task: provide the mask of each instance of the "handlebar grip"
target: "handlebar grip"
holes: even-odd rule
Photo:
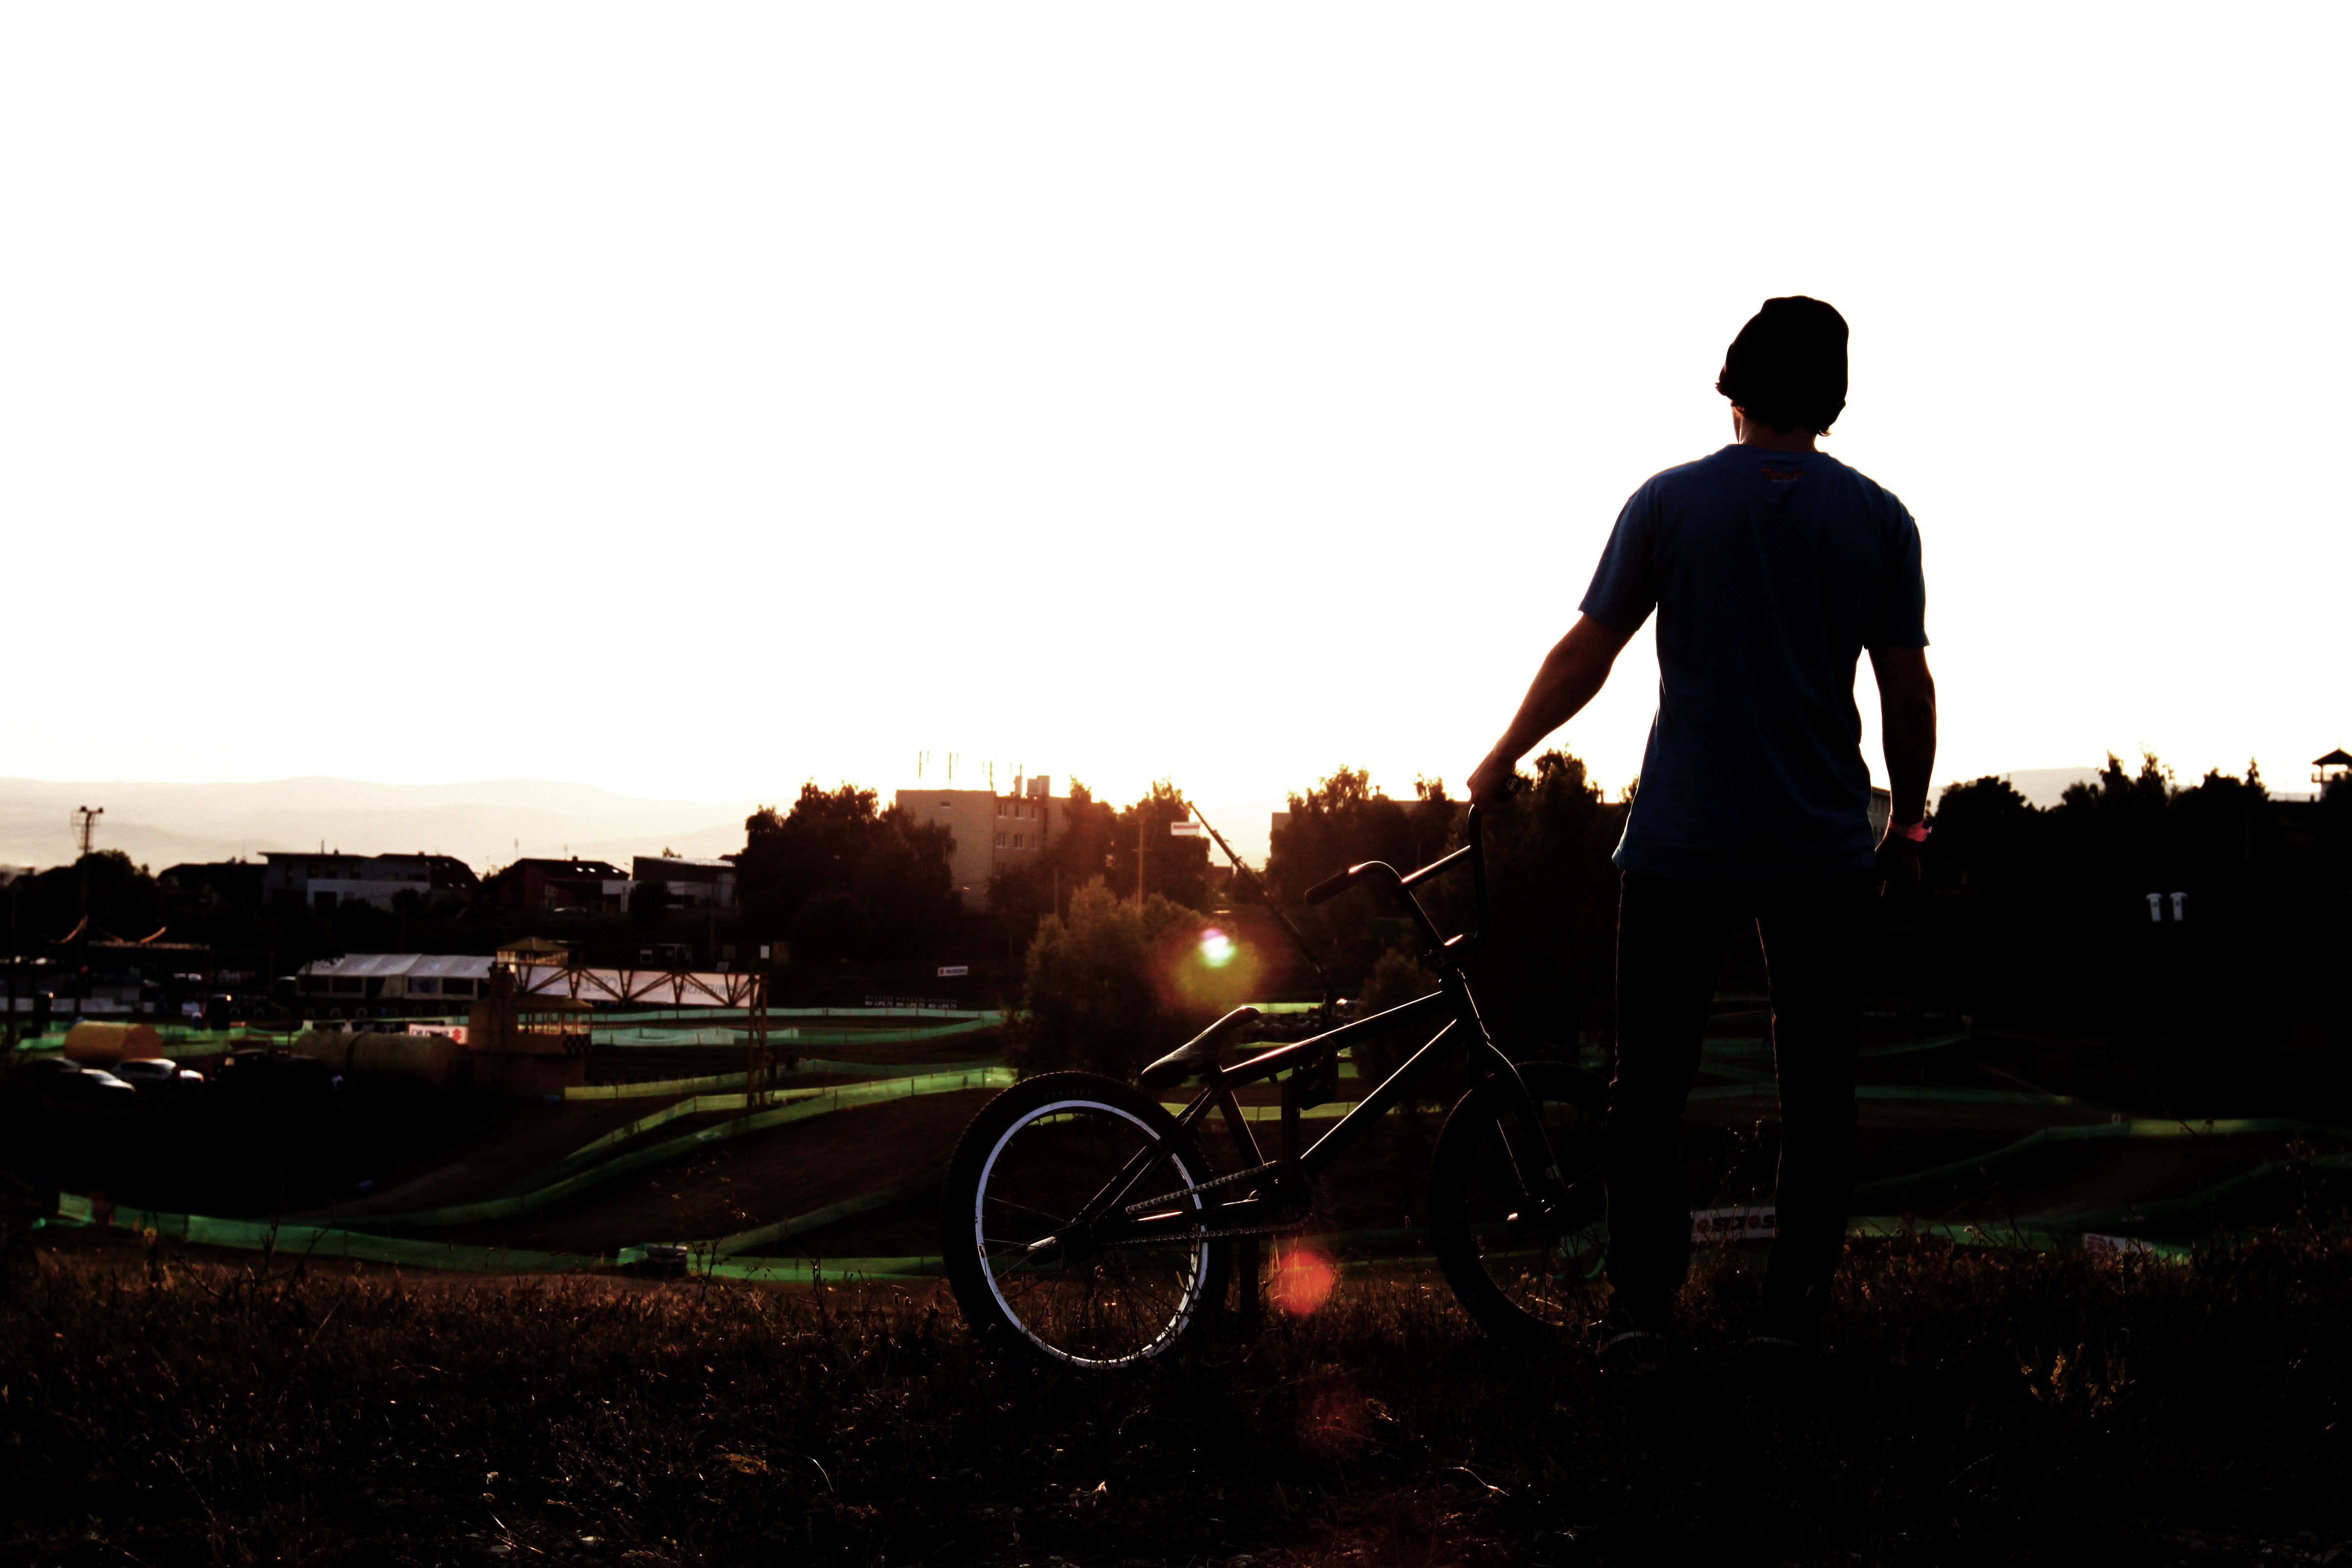
[[[1346,889],[1353,882],[1356,868],[1351,867],[1343,870],[1308,889],[1303,896],[1308,905],[1318,905]]]

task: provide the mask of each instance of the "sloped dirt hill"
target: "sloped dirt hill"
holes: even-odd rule
[[[888,1187],[944,1163],[966,1124],[995,1090],[973,1089],[858,1106],[711,1145],[648,1170],[630,1173],[539,1215],[458,1227],[435,1234],[458,1243],[593,1254],[646,1242],[709,1239],[772,1222]]]

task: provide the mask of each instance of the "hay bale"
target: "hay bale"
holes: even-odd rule
[[[154,1058],[163,1056],[162,1041],[157,1030],[150,1025],[84,1021],[74,1024],[67,1034],[62,1052],[68,1058],[87,1065],[105,1067],[126,1059]]]

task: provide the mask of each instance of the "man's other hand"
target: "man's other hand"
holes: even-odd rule
[[[1470,803],[1482,805],[1499,805],[1508,802],[1516,784],[1516,758],[1507,758],[1499,750],[1488,754],[1470,773],[1466,786]]]
[[[1919,844],[1910,838],[1890,833],[1877,851],[1877,867],[1882,879],[1881,896],[1892,903],[1906,904],[1916,899],[1920,891],[1922,874]]]

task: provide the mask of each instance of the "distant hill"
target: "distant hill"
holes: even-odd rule
[[[104,808],[94,840],[158,871],[177,861],[254,858],[265,850],[327,847],[352,854],[425,851],[453,854],[482,871],[521,856],[570,854],[610,859],[625,867],[631,856],[671,849],[692,858],[740,850],[752,803],[658,800],[625,796],[584,784],[528,780],[410,786],[309,776],[250,784],[184,784],[0,780],[0,864],[47,867],[72,859],[71,811],[79,805]]]

